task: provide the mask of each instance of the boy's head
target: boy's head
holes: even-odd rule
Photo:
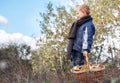
[[[77,8],[76,12],[78,20],[79,19],[81,19],[81,18],[90,14],[90,10],[89,6],[88,6],[84,4],[83,5],[79,5]]]

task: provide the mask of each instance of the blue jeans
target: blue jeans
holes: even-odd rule
[[[84,64],[84,58],[83,53],[81,53],[75,50],[73,50],[72,53],[72,66],[76,66],[79,65],[80,66]]]

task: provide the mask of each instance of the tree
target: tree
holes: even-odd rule
[[[35,54],[33,52],[34,57],[33,55],[33,58],[35,57],[38,56],[37,61],[34,58],[33,60],[33,62],[36,67],[34,67],[34,69],[38,69],[42,70],[42,67],[45,72],[50,71],[51,71],[55,72],[62,81],[63,81],[64,77],[69,75],[66,75],[71,72],[69,71],[68,71],[71,67],[70,61],[66,60],[66,54],[65,50],[67,45],[68,40],[67,39],[68,32],[70,28],[72,22],[75,20],[74,15],[75,13],[71,7],[70,13],[69,14],[65,7],[56,7],[55,10],[53,6],[50,2],[47,7],[47,11],[44,13],[40,13],[40,14],[42,18],[42,20],[40,20],[40,26],[42,30],[41,31],[44,37],[45,41],[44,40],[44,45],[40,45],[40,50],[39,48],[38,53],[37,55],[35,51]],[[36,65],[37,64],[39,63],[39,65]],[[44,70],[47,69],[46,71]],[[41,42],[43,42],[42,40]],[[39,66],[39,69],[38,67]]]
[[[120,30],[119,28],[116,28],[120,26],[120,5],[119,7],[120,3],[119,0],[112,0],[114,1],[110,0],[87,0],[87,4],[90,6],[91,10],[91,15],[93,16],[93,20],[96,28],[96,33],[94,38],[93,49],[91,54],[93,54],[90,57],[94,54],[96,54],[94,55],[99,57],[95,59],[100,59],[100,56],[104,57],[104,56],[112,58],[112,56],[108,56],[112,53],[113,50],[115,52],[114,56],[116,56],[117,53],[118,55],[119,49],[120,48],[115,47],[114,43],[116,43],[120,41],[120,40],[116,42],[117,41],[113,41],[110,39],[117,39],[118,37],[119,34],[120,36],[120,33],[116,35],[115,33],[119,30]],[[108,50],[108,51],[106,54],[104,50]],[[111,48],[111,51],[108,49]],[[108,46],[107,48],[105,47]],[[116,53],[115,51],[116,49]],[[114,44],[111,44],[112,43]]]

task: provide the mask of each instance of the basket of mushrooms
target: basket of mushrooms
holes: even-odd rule
[[[94,65],[90,64],[89,66],[91,67],[89,69],[87,65],[80,66],[76,66],[71,69],[72,74],[73,72],[74,78],[78,81],[87,81],[91,80],[100,79],[98,80],[102,79],[105,68],[105,66],[101,64],[92,64]]]
[[[89,64],[88,59],[84,60],[87,61],[84,63],[87,63],[81,66],[75,66],[71,69],[71,73],[72,72],[74,77],[77,82],[78,83],[90,83],[91,80],[101,80],[103,76],[105,68],[105,66],[101,64]]]

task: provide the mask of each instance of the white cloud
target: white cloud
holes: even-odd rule
[[[7,25],[8,24],[8,20],[3,16],[0,16],[0,25]]]
[[[48,0],[55,3],[58,5],[67,6],[74,6],[75,4],[73,3],[83,4],[83,0],[66,0],[68,1],[62,0]]]
[[[36,49],[37,47],[36,46],[37,40],[31,37],[27,36],[24,35],[20,33],[16,33],[10,34],[4,31],[5,30],[0,30],[0,42],[1,46],[3,44],[8,44],[12,42],[13,43],[22,44],[26,44],[31,46],[32,50]]]

